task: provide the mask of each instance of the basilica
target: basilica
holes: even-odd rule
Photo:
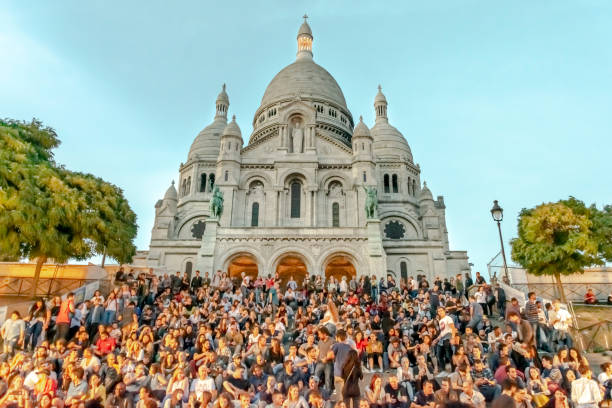
[[[192,144],[185,162],[180,165],[178,183],[173,183],[155,206],[155,219],[146,263],[158,273],[225,271],[235,278],[243,272],[252,276],[278,273],[281,279],[302,279],[306,274],[330,277],[373,275],[380,277],[390,274],[397,280],[408,276],[447,277],[469,271],[467,251],[450,251],[445,218],[445,205],[442,195],[435,199],[421,176],[421,168],[414,161],[410,147],[401,133],[390,124],[387,100],[380,86],[374,98],[375,122],[372,127],[352,117],[340,87],[332,75],[313,60],[313,34],[305,18],[297,34],[297,59],[277,73],[267,87],[253,118],[251,131],[246,146],[235,118],[228,120],[230,101],[224,84],[216,100],[214,120],[198,134]]]

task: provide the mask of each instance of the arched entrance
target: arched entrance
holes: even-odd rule
[[[351,260],[348,256],[342,255],[336,255],[329,261],[325,269],[325,274],[326,280],[333,276],[337,280],[341,280],[343,276],[346,276],[348,281],[349,280],[356,275],[356,270]]]
[[[302,282],[308,273],[307,268],[303,260],[296,256],[292,255],[287,255],[280,260],[276,268],[276,272],[280,280],[281,289],[285,289],[287,283],[291,277],[301,286]]]
[[[243,272],[248,276],[254,279],[258,276],[258,268],[257,263],[254,257],[250,255],[246,254],[244,255],[240,255],[232,259],[228,266],[227,272],[229,277],[234,281],[239,283]]]

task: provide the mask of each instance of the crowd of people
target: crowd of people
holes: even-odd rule
[[[571,316],[557,301],[543,304],[532,292],[524,305],[514,298],[508,300],[502,286],[487,284],[480,274],[430,280],[420,275],[396,282],[391,275],[381,279],[374,276],[328,278],[306,276],[302,282],[273,276],[252,278],[243,274],[236,281],[220,271],[190,277],[179,273],[161,276],[117,272],[115,286],[107,295],[96,291],[92,298],[76,304],[72,293],[48,300],[36,300],[25,317],[13,310],[1,327],[3,353],[0,360],[0,407],[217,408],[436,408],[440,407],[551,408],[594,408],[611,397],[612,363],[605,363],[598,378],[594,378],[589,363],[573,345],[570,333]]]

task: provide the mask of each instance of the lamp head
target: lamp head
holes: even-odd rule
[[[499,207],[498,200],[494,200],[493,206],[491,210],[491,214],[493,218],[496,222],[501,222],[503,219],[503,208]]]

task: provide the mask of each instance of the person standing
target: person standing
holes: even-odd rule
[[[70,330],[71,316],[75,313],[74,298],[74,293],[71,292],[67,294],[65,299],[61,301],[59,312],[57,316],[56,323],[56,328],[55,341],[61,339],[68,340],[69,328]]]
[[[571,382],[571,398],[575,408],[597,408],[602,400],[601,392],[599,386],[596,381],[591,378],[592,374],[590,369],[588,366],[582,365],[579,369],[581,377]]]
[[[433,340],[432,344],[437,346],[437,358],[439,363],[439,367],[444,370],[446,369],[446,364],[452,364],[452,351],[450,343],[450,340],[455,330],[454,322],[452,318],[446,314],[446,309],[440,305],[437,309],[440,331],[439,335]]]
[[[464,288],[465,286],[465,291],[464,291],[466,299],[469,299],[469,290],[472,285],[473,287],[474,282],[473,281],[470,273],[466,271],[465,276],[465,283]]]
[[[4,322],[0,330],[1,335],[3,342],[4,353],[12,354],[17,346],[23,346],[25,334],[25,323],[22,319],[18,311],[13,311],[10,318]]]
[[[566,310],[561,308],[559,299],[555,299],[552,305],[552,309],[549,313],[549,321],[553,329],[552,338],[554,347],[556,343],[557,349],[564,347],[570,348],[574,345],[569,331],[572,321],[570,313]]]
[[[48,328],[50,317],[50,312],[47,308],[45,302],[41,299],[37,299],[30,309],[28,319],[29,325],[27,329],[24,345],[24,350],[29,348],[32,352],[37,345],[38,340],[43,330]]]
[[[200,271],[195,271],[195,275],[191,280],[191,289],[195,294],[201,286],[202,288],[202,278],[200,275]]]
[[[361,395],[359,382],[363,377],[361,362],[358,352],[351,348],[348,353],[344,366],[342,368],[341,376],[343,381],[342,396],[347,408],[358,408]]]
[[[539,319],[538,312],[538,307],[536,301],[536,296],[535,292],[528,292],[528,299],[525,305],[525,315],[526,319],[529,323],[537,340],[539,339],[538,328],[538,323]]]

